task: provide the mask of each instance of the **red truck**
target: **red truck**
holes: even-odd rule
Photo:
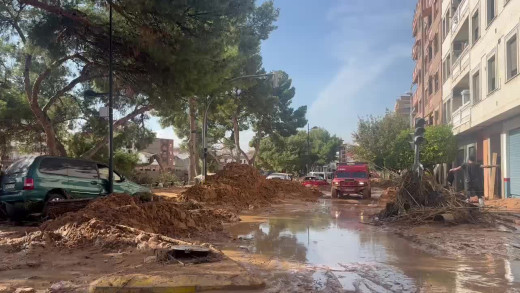
[[[331,192],[332,194],[332,198],[337,198],[342,195],[358,194],[362,195],[365,199],[371,198],[370,171],[367,163],[357,162],[351,162],[347,163],[339,163],[335,172],[334,175]]]

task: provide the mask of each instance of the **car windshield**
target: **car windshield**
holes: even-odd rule
[[[336,172],[336,178],[367,178],[367,173],[365,172]]]
[[[13,163],[6,169],[5,173],[8,174],[14,174],[27,172],[28,167],[31,165],[35,158],[36,157],[32,156],[30,157],[26,157],[18,160]]]
[[[304,181],[305,180],[315,180],[318,178],[314,177],[305,177]]]

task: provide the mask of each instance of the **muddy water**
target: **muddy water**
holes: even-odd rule
[[[344,290],[355,292],[514,292],[520,292],[520,261],[498,259],[489,254],[469,259],[465,258],[451,259],[428,254],[411,246],[408,241],[375,227],[359,223],[366,218],[367,205],[356,204],[351,201],[323,199],[310,209],[303,211],[290,207],[277,209],[276,213],[263,217],[243,217],[241,222],[229,228],[231,234],[240,239],[241,252],[272,261],[284,262],[315,269],[315,279],[319,281],[324,278],[324,274],[319,272],[331,271],[336,282],[340,283]]]

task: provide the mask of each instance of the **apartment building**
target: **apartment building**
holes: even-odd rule
[[[413,84],[416,85],[412,100],[413,108],[412,116],[415,118],[422,117],[426,119],[429,125],[437,125],[442,123],[442,95],[441,78],[442,74],[441,57],[441,50],[442,16],[441,12],[442,4],[442,0],[418,0],[416,7],[413,22],[413,34],[415,41],[412,51],[412,56],[416,63],[413,74]]]
[[[442,0],[442,46],[441,50],[442,54],[442,122],[452,124],[454,133],[459,137],[459,151],[456,164],[464,162],[471,156],[475,156],[478,161],[484,164],[499,164],[500,168],[486,169],[484,175],[484,193],[487,198],[500,197],[520,196],[520,79],[518,70],[519,62],[518,56],[519,52],[518,41],[520,33],[520,0]]]
[[[407,94],[400,96],[396,101],[394,108],[395,113],[408,119],[410,119],[411,111],[412,99],[412,95],[411,93],[407,93]]]

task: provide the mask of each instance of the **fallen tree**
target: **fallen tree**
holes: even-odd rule
[[[398,179],[397,188],[390,188],[385,191],[390,199],[385,208],[379,214],[378,218],[383,221],[390,222],[402,222],[410,224],[422,224],[440,221],[452,223],[456,224],[461,223],[493,223],[493,218],[487,210],[466,201],[466,197],[462,194],[445,188],[439,184],[437,184],[432,176],[428,174],[424,175],[421,180],[416,179],[415,175],[411,172],[406,172]],[[388,195],[389,192],[393,194]]]

